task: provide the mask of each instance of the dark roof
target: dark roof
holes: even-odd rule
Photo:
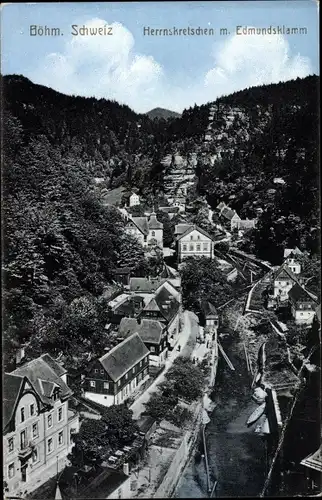
[[[156,421],[154,418],[148,415],[144,416],[142,416],[137,422],[140,432],[144,433],[145,434],[148,432]]]
[[[118,381],[122,376],[130,370],[133,366],[144,358],[149,352],[149,351],[141,339],[137,332],[133,334],[133,335],[127,338],[99,359],[100,363],[114,382]]]
[[[193,226],[193,224],[187,223],[180,223],[175,226],[175,235],[180,235],[186,232],[187,230],[188,229]]]
[[[302,301],[300,300],[307,301],[315,302],[317,301],[317,297],[303,287],[301,286],[297,283],[295,283],[295,284],[289,292],[289,298],[290,298],[295,301]]]
[[[5,372],[3,379],[3,428],[5,428],[12,418],[15,406],[24,381],[24,377],[11,374]]]
[[[130,297],[125,301],[120,304],[114,308],[114,315],[121,316],[126,316],[130,314],[135,314],[137,305],[142,305],[142,309],[143,307],[144,300],[142,297],[134,296]]]
[[[170,207],[164,206],[166,207],[159,207],[159,210],[163,212],[170,213],[170,214],[173,213],[177,213],[179,211],[179,207],[175,206],[174,208],[174,206]]]
[[[204,300],[202,303],[202,310],[205,317],[213,315],[214,316],[219,316],[215,307],[211,302]]]
[[[167,278],[172,279],[170,278],[176,279],[178,275],[178,274],[175,269],[173,269],[167,265],[165,264],[163,267],[163,269],[160,275],[161,278]]]
[[[195,230],[202,234],[208,238],[212,240],[212,237],[206,231],[199,227],[195,225],[192,225],[183,233],[177,236],[177,240],[179,240],[183,237],[187,235],[194,230]]]
[[[152,343],[159,344],[161,340],[163,329],[164,331],[164,326],[158,321],[150,319],[142,319],[139,324],[135,318],[122,318],[119,328],[119,334],[121,338],[126,338],[134,333],[138,333],[143,342],[148,343]]]
[[[148,222],[147,217],[133,217],[129,219],[128,222],[130,222],[132,221],[135,225],[144,235],[148,235],[149,230],[148,226]]]
[[[60,398],[68,397],[72,394],[71,390],[61,378],[60,375],[44,360],[51,357],[47,354],[31,361],[13,371],[12,375],[26,376],[31,382],[34,388],[38,394],[41,400],[45,404],[51,404],[51,400],[49,398],[50,384],[56,384],[60,389]],[[51,366],[55,366],[54,360],[50,360]]]
[[[159,222],[156,217],[156,215],[153,211],[150,216],[148,222],[148,228],[151,229],[163,229],[163,223]]]
[[[100,499],[106,499],[129,477],[122,472],[106,467],[98,467],[87,472],[76,467],[66,467],[61,474],[59,480],[59,488],[63,500],[70,500],[72,498],[85,500]],[[50,479],[45,483],[31,493],[26,498],[29,500],[54,500],[57,486],[56,476]],[[78,479],[78,486],[76,492],[75,483],[75,474]]]
[[[130,291],[134,292],[136,291],[144,293],[151,293],[155,291],[165,280],[161,280],[158,278],[152,279],[136,277],[132,277],[131,279],[130,277]]]
[[[235,210],[233,210],[228,207],[224,207],[221,213],[221,215],[227,219],[227,220],[231,220],[235,214],[237,215]]]
[[[67,370],[60,364],[56,361],[50,356],[46,353],[47,354],[43,354],[41,357],[52,369],[54,371],[58,374],[57,375],[61,376],[67,373]]]
[[[180,305],[176,298],[164,287],[156,294],[154,298],[157,305],[162,314],[169,323],[172,319],[177,313]],[[147,306],[145,309],[149,308]]]
[[[283,263],[277,270],[275,273],[274,278],[275,281],[277,278],[281,278],[285,277],[286,278],[290,278],[297,283],[298,283],[298,279],[288,266],[287,263]]]

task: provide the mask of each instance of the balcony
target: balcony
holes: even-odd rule
[[[23,446],[22,445],[18,453],[18,456],[20,460],[27,460],[32,454],[34,447],[35,447],[32,441],[30,441]]]

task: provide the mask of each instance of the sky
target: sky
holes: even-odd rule
[[[185,108],[215,100],[219,96],[253,86],[284,81],[313,74],[319,74],[319,35],[317,2],[310,0],[263,0],[245,1],[135,2],[16,3],[4,5],[1,10],[1,74],[22,74],[35,83],[47,86],[66,94],[112,99],[128,105],[137,112],[145,112],[157,106],[180,112]],[[273,27],[306,28],[306,34],[239,34],[244,27],[268,28]],[[214,34],[162,36],[147,34],[147,29],[188,29],[214,29]],[[107,27],[101,31],[112,35],[81,35],[80,26],[90,28]],[[31,37],[30,26],[37,26],[37,34]],[[39,35],[46,25],[51,35]]]

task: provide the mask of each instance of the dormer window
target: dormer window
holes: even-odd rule
[[[52,398],[53,398],[53,401],[57,401],[59,398],[59,390],[57,387],[54,391]]]

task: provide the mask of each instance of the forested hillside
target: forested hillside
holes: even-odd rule
[[[45,87],[34,84],[24,77],[12,75],[3,78],[3,113],[4,145],[3,158],[4,284],[4,349],[7,364],[11,362],[15,347],[25,340],[30,341],[35,353],[58,348],[81,355],[87,349],[98,348],[106,341],[104,330],[106,308],[101,295],[104,286],[111,283],[115,266],[135,264],[137,273],[144,273],[148,265],[139,246],[129,238],[124,242],[123,223],[116,210],[103,208],[93,188],[93,177],[104,177],[107,189],[123,186],[127,189],[135,187],[142,196],[162,194],[165,167],[162,162],[165,155],[179,153],[184,157],[195,152],[197,160],[195,185],[189,196],[195,199],[204,194],[213,208],[222,199],[243,216],[253,217],[258,207],[263,209],[257,228],[245,243],[247,249],[270,261],[280,261],[284,244],[297,245],[315,254],[319,252],[318,131],[318,77],[248,89],[219,99],[214,103],[191,107],[176,118],[152,120],[147,116],[137,114],[128,107],[110,100],[67,96]],[[210,106],[215,108],[213,120],[209,121]],[[283,184],[274,184],[274,178],[282,178]],[[206,143],[205,133],[212,137]]]

